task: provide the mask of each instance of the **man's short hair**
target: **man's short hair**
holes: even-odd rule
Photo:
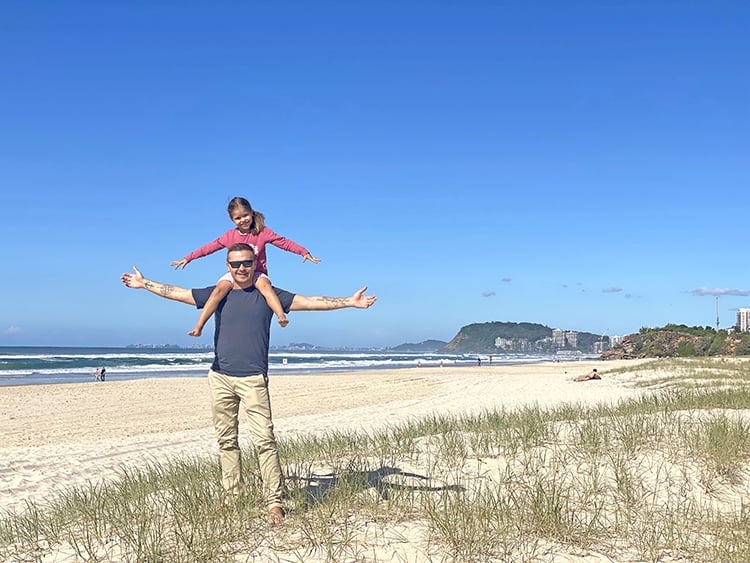
[[[245,243],[238,243],[234,244],[227,249],[227,258],[230,253],[236,251],[250,251],[253,255],[253,257],[257,257],[254,249],[252,246]]]

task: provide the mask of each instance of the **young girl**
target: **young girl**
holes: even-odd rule
[[[171,263],[176,269],[182,269],[191,261],[208,255],[238,243],[247,243],[256,250],[254,284],[264,297],[269,306],[276,315],[279,323],[283,327],[287,326],[288,322],[280,302],[267,275],[267,271],[265,245],[269,243],[281,249],[301,255],[304,261],[309,260],[317,264],[321,259],[312,256],[308,250],[294,242],[279,235],[264,225],[264,214],[253,210],[247,199],[235,196],[229,203],[227,209],[230,218],[237,227],[226,232],[214,241],[209,243],[190,253],[182,259]],[[192,336],[200,336],[203,328],[221,301],[234,286],[230,275],[226,274],[219,281],[204,307],[194,328],[187,333]]]

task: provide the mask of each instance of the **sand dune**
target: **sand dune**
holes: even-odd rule
[[[160,378],[97,384],[70,384],[6,387],[0,407],[0,508],[23,507],[24,501],[43,499],[59,488],[113,478],[121,467],[143,465],[158,457],[215,456],[217,451],[210,420],[207,382],[202,378]],[[585,362],[503,366],[424,368],[297,376],[272,376],[270,382],[276,430],[280,438],[338,430],[371,430],[437,412],[459,414],[527,404],[553,405],[565,402],[589,404],[615,401],[638,394],[621,376],[608,377],[606,371],[634,361],[613,362]],[[597,366],[604,376],[602,381],[575,383],[570,379]]]

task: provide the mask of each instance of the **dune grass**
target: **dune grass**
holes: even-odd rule
[[[73,561],[191,562],[226,561],[379,561],[418,562],[552,561],[558,553],[569,557],[600,554],[617,561],[678,561],[750,562],[750,374],[735,363],[718,360],[663,360],[639,365],[631,375],[636,385],[644,372],[665,373],[656,382],[660,390],[614,405],[591,407],[569,404],[553,408],[528,407],[467,417],[436,415],[367,434],[340,432],[280,443],[287,484],[287,520],[282,526],[268,526],[260,496],[259,470],[253,452],[245,452],[246,493],[230,502],[222,497],[217,463],[194,458],[122,471],[118,481],[70,489],[45,503],[28,503],[25,509],[0,514],[0,561],[50,561],[50,554]],[[604,372],[605,377],[627,375]]]

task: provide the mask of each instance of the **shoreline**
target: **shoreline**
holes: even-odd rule
[[[268,374],[269,378],[328,375],[347,375],[357,373],[392,371],[409,369],[456,369],[460,370],[475,368],[479,369],[518,365],[555,364],[577,364],[581,362],[601,362],[588,358],[584,360],[563,360],[559,362],[530,360],[525,362],[518,361],[497,361],[491,364],[485,362],[480,366],[473,360],[461,362],[445,362],[442,368],[438,361],[428,361],[410,366],[382,366],[336,367],[324,366],[317,368],[284,368],[280,369],[276,366],[270,366]],[[34,381],[0,377],[0,389],[12,387],[48,385],[78,385],[147,380],[162,380],[197,379],[206,378],[211,365],[210,363],[197,369],[171,372],[157,371],[150,373],[131,373],[124,375],[120,373],[111,373],[108,367],[106,382],[101,382],[88,375],[80,378],[71,378],[67,375],[59,377],[59,381],[52,378]]]
[[[23,351],[18,348],[0,347],[0,387],[31,385],[79,383],[96,383],[94,376],[96,369],[107,368],[107,381],[120,381],[140,379],[191,377],[205,377],[213,360],[213,350],[163,349],[137,351],[109,348],[31,348]],[[279,349],[269,354],[269,375],[307,375],[404,368],[438,366],[443,362],[446,367],[475,367],[479,361],[486,366],[492,356],[495,365],[500,365],[599,360],[599,355],[497,354],[439,354],[435,352],[399,352],[384,350],[340,350],[300,351]]]
[[[51,384],[4,386],[0,415],[0,509],[23,507],[25,500],[41,500],[61,488],[116,478],[120,468],[182,457],[213,457],[217,452],[210,414],[208,386],[204,378],[183,377],[109,381],[101,385]],[[587,404],[611,403],[639,395],[644,391],[627,387],[627,377],[606,375],[609,370],[624,366],[637,366],[642,360],[589,361],[478,366],[458,366],[385,369],[301,375],[272,375],[269,381],[277,437],[281,440],[336,431],[373,431],[433,414],[461,416],[497,409],[511,409],[531,404],[550,407],[567,402]],[[602,375],[601,381],[576,383],[571,378],[588,371],[596,366]],[[243,447],[250,447],[247,431],[240,430]]]
[[[580,359],[566,359],[555,361],[534,358],[522,360],[495,360],[492,364],[483,359],[480,367],[474,359],[457,361],[447,358],[441,368],[439,360],[415,358],[409,365],[378,365],[344,366],[297,367],[293,365],[281,367],[270,363],[268,377],[291,376],[342,375],[353,373],[388,371],[417,368],[426,369],[438,368],[444,369],[453,369],[490,368],[502,366],[548,364],[577,364],[581,362],[602,362],[602,360],[587,357]],[[76,385],[92,383],[97,384],[102,382],[95,380],[92,369],[91,374],[80,375],[62,374],[37,374],[16,376],[0,373],[0,389],[11,387],[45,385]],[[186,378],[195,379],[205,378],[211,366],[211,362],[196,368],[167,371],[160,370],[136,372],[116,371],[116,368],[107,367],[107,377],[104,383],[129,381],[166,379],[173,380]]]

